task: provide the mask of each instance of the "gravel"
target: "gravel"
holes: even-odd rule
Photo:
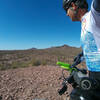
[[[66,100],[67,93],[63,94],[65,95],[60,96],[57,91],[58,91],[59,88],[61,88],[61,82],[63,81],[59,80],[59,78],[61,75],[61,71],[62,69],[57,66],[38,66],[36,67],[19,68],[17,69],[11,69],[3,71],[0,71],[0,100]],[[72,88],[70,86],[69,91],[70,92]],[[66,74],[68,75],[67,71]]]

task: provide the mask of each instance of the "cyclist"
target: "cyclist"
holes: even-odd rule
[[[100,83],[100,0],[93,0],[91,5],[91,9],[92,10],[88,11],[88,4],[86,0],[63,0],[63,7],[67,14],[66,15],[70,17],[72,21],[80,21],[81,23],[81,42],[82,46],[83,54],[85,58],[87,67],[89,71],[89,77],[99,81],[98,82]],[[95,95],[100,93],[100,89],[98,87],[98,89],[91,91],[94,93],[89,97],[89,95],[87,94],[91,93],[86,91],[84,92],[83,93],[81,89],[76,89],[72,91],[71,96],[72,99],[70,100],[82,100],[78,97],[79,95],[81,99],[81,93],[82,93],[88,97],[88,99],[85,100],[99,100],[100,100],[99,95]],[[78,95],[77,97],[75,96]],[[94,96],[94,99],[93,98]]]

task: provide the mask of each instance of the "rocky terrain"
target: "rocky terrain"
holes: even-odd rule
[[[70,47],[66,45],[64,45],[60,47],[55,47],[44,49],[42,50],[41,48],[40,50],[36,49],[22,50],[16,50],[10,51],[8,50],[4,51],[0,51],[0,100],[66,100],[67,93],[63,94],[65,95],[60,96],[57,91],[61,88],[61,85],[62,81],[58,79],[61,77],[61,71],[62,69],[58,66],[56,64],[57,61],[61,61],[70,63],[70,65],[73,61],[73,57],[75,57],[81,50],[80,48]],[[72,88],[70,85],[68,90],[70,94],[70,92]],[[81,68],[81,66],[85,67],[85,66],[84,62],[83,64],[79,65]],[[66,76],[70,73],[66,72]]]
[[[0,100],[65,100],[66,96],[66,92],[64,95],[60,96],[59,96],[58,92],[57,92],[60,87],[61,89],[61,82],[63,81],[59,80],[59,78],[61,75],[61,71],[62,69],[57,66],[40,66],[36,67],[29,67],[25,68],[11,69],[4,71],[0,71]],[[70,89],[71,89],[70,87],[69,91],[70,93]],[[67,72],[66,75],[68,74]]]

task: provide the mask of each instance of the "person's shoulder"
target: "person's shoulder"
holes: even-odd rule
[[[93,6],[93,1],[91,5],[91,11],[90,9],[91,13],[92,14],[98,16],[99,15],[100,17],[100,12],[96,11],[94,7]]]
[[[91,7],[96,13],[100,13],[100,0],[93,0],[91,6]]]

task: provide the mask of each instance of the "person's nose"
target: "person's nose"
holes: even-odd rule
[[[69,16],[69,13],[67,9],[66,14],[66,16]]]
[[[69,16],[68,12],[67,11],[66,16]]]

